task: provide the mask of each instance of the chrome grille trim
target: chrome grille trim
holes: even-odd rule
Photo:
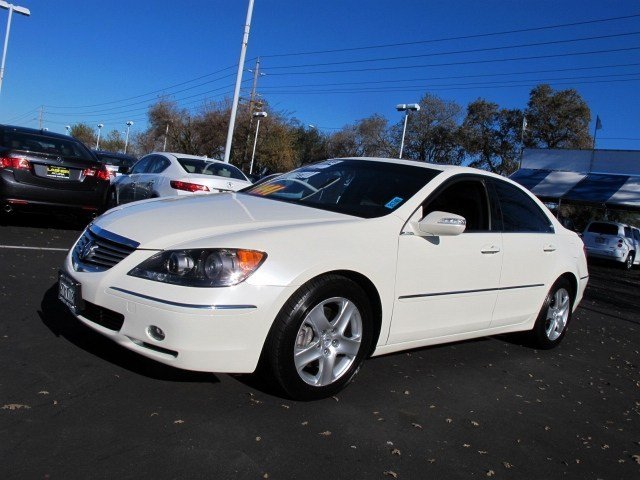
[[[116,265],[136,249],[140,243],[100,228],[92,224],[85,230],[73,249],[72,256],[73,266],[74,270],[84,272],[99,272],[107,270]]]

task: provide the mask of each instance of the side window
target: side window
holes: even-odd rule
[[[147,173],[153,173],[155,174],[160,173],[166,169],[170,164],[169,160],[163,157],[159,156],[153,156],[153,160],[146,170]]]
[[[130,173],[133,174],[138,174],[143,173],[146,169],[147,165],[148,165],[152,158],[153,157],[144,157],[135,164],[132,169]]]
[[[423,208],[423,216],[434,211],[443,211],[452,213],[463,216],[467,222],[465,232],[478,232],[489,231],[490,227],[490,219],[488,199],[484,183],[478,180],[460,180],[448,186],[443,190],[437,193],[435,197],[428,199]]]
[[[626,239],[627,238],[633,238],[632,232],[630,227],[624,227],[624,231]]]
[[[534,201],[523,191],[519,188],[506,182],[498,180],[492,180],[499,200],[502,213],[503,227],[503,232],[528,232],[553,233],[554,231],[551,221]]]

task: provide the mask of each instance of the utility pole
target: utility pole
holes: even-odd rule
[[[253,71],[253,82],[252,89],[250,94],[249,109],[250,122],[247,134],[242,165],[246,164],[247,158],[247,154],[249,146],[249,142],[252,129],[253,120],[253,116],[258,79],[260,75],[260,61],[259,56],[256,61],[256,65]]]
[[[249,2],[245,24],[240,56],[238,67],[236,83],[234,91],[234,95],[230,117],[229,126],[226,143],[224,157],[224,162],[229,163],[234,129],[238,102],[244,66],[246,51],[248,44],[249,35],[253,10],[254,0],[249,0]]]
[[[41,106],[39,114],[39,129],[42,130],[43,126],[43,118],[44,106]]]
[[[167,123],[165,133],[164,143],[163,148],[163,152],[166,151],[167,140],[169,128],[169,123]]]

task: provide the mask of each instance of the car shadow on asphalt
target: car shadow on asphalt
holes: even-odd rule
[[[134,373],[155,379],[176,382],[220,383],[219,377],[210,372],[195,372],[175,368],[147,358],[123,347],[94,331],[75,318],[57,298],[57,284],[55,284],[47,290],[41,302],[41,309],[38,313],[43,323],[55,336],[64,338],[76,346],[93,355]]]

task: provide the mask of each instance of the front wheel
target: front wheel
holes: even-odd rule
[[[564,278],[560,278],[552,287],[546,297],[533,329],[530,333],[530,337],[532,345],[541,349],[551,349],[558,345],[562,340],[567,331],[567,327],[571,318],[573,303],[573,299],[571,294],[572,288],[568,280]]]
[[[272,375],[289,397],[302,400],[318,399],[334,395],[349,383],[358,370],[371,345],[372,337],[372,312],[368,297],[359,285],[347,278],[337,275],[328,275],[311,281],[300,288],[285,305],[274,323],[266,345],[266,358]]]

